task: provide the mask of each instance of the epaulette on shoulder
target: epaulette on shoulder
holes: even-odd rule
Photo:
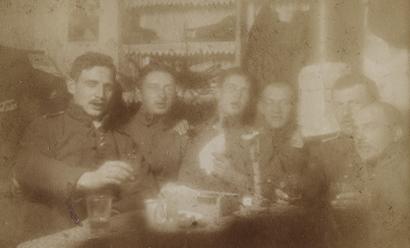
[[[331,134],[326,136],[321,139],[321,142],[324,143],[330,142],[337,139],[340,136],[339,133],[333,133],[335,134]]]
[[[126,136],[131,137],[130,133],[124,128],[122,127],[120,128],[118,128],[114,129],[114,131],[121,135],[122,135]]]
[[[42,116],[42,117],[46,119],[56,117],[61,115],[65,113],[65,111],[58,111],[60,112],[49,113]]]

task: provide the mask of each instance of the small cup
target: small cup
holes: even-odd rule
[[[149,224],[154,225],[155,225],[167,222],[167,213],[166,204],[163,200],[157,199],[148,199],[144,201],[145,207],[145,214]]]
[[[112,204],[112,196],[107,194],[95,194],[87,196],[86,200],[86,204],[88,216],[89,226],[92,233],[99,234],[106,232],[109,228],[110,222],[109,224],[110,219]]]

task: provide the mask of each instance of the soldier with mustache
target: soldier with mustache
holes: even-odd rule
[[[34,121],[27,129],[20,145],[20,150],[17,156],[15,172],[16,176],[15,184],[21,189],[26,200],[24,215],[27,232],[27,238],[46,234],[67,228],[79,223],[85,216],[85,199],[88,195],[101,192],[109,194],[116,199],[122,196],[126,185],[133,185],[127,192],[139,198],[139,187],[148,177],[143,175],[146,171],[140,162],[140,157],[136,150],[136,146],[129,135],[107,124],[110,115],[112,103],[120,93],[118,85],[115,80],[116,70],[111,57],[100,53],[88,52],[76,58],[73,63],[67,85],[68,90],[72,95],[72,99],[65,111],[44,116]],[[113,207],[120,211],[126,210],[128,202],[120,201],[115,201]],[[137,202],[135,197],[126,196],[132,203]]]

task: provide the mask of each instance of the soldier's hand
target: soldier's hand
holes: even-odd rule
[[[351,207],[353,206],[362,204],[365,200],[366,199],[366,195],[358,192],[345,192],[337,195],[335,199],[331,202],[332,206],[340,208],[347,207]]]
[[[77,189],[82,190],[97,190],[109,185],[119,185],[125,182],[130,181],[135,179],[133,173],[133,168],[125,162],[117,161],[107,161],[96,170],[91,172],[87,172],[83,174],[80,178],[77,183]]]
[[[280,189],[275,189],[275,195],[277,199],[277,203],[281,204],[285,204],[286,205],[290,204],[290,199],[289,195]]]
[[[183,120],[179,121],[175,126],[174,129],[179,135],[185,135],[188,131],[190,128],[190,126],[187,120]]]
[[[361,194],[358,192],[345,192],[338,194],[336,197],[337,200],[357,200],[361,198]]]

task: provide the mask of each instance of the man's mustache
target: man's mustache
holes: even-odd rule
[[[101,105],[106,103],[106,101],[102,100],[92,100],[88,103],[95,105]]]

